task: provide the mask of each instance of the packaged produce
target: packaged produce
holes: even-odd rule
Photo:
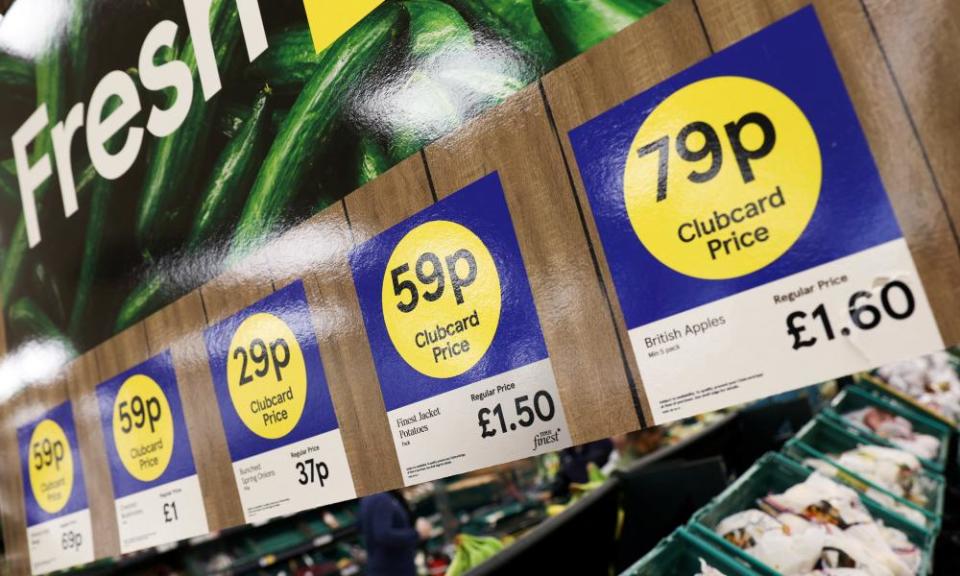
[[[875,520],[854,491],[814,472],[803,482],[794,485],[782,493],[769,495],[758,500],[756,509],[743,510],[722,520],[716,527],[716,532],[729,542],[742,549],[786,576],[830,573],[832,569],[855,568],[870,576],[905,576],[918,573],[922,560],[921,551],[909,541],[903,532],[884,526],[881,521]]]
[[[953,420],[960,420],[960,377],[957,372],[954,358],[948,351],[941,351],[930,355],[882,367],[876,370],[875,374],[891,386],[915,399],[919,403]]]
[[[860,428],[868,430],[890,441],[899,447],[921,458],[932,459],[937,457],[940,447],[940,440],[933,436],[914,432],[912,423],[905,418],[875,407],[866,407],[842,415],[845,420]]]
[[[699,560],[701,568],[700,571],[696,576],[725,576],[721,571],[714,568],[702,559]]]
[[[921,464],[915,456],[902,450],[870,445],[862,445],[855,449],[831,456],[833,461],[873,482],[894,494],[920,505],[927,504],[928,499],[923,489],[926,481]],[[810,459],[804,463],[821,471],[824,467],[822,462],[815,459]]]

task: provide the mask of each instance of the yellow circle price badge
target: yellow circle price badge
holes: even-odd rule
[[[492,343],[500,321],[502,302],[501,282],[495,262],[489,250],[479,237],[465,226],[449,221],[437,220],[422,224],[408,232],[398,243],[390,256],[382,282],[381,299],[383,316],[390,339],[404,361],[420,373],[435,378],[451,378],[467,372],[482,359]]]
[[[295,334],[281,318],[269,313],[256,313],[246,318],[235,331],[227,351],[226,368],[228,390],[234,409],[246,427],[262,438],[279,439],[291,432],[300,420],[303,413],[307,394],[307,371],[303,354]]]
[[[143,482],[150,482],[160,477],[168,467],[174,450],[174,426],[173,415],[167,398],[160,386],[151,377],[141,374],[135,374],[126,379],[120,388],[114,401],[112,421],[113,438],[121,462],[126,470],[135,478]]]
[[[64,508],[70,499],[74,482],[74,465],[71,447],[64,431],[58,423],[48,418],[38,423],[29,439],[29,481],[32,492],[37,503],[42,510],[50,514],[55,514]]]
[[[637,236],[651,254],[669,268],[691,277],[715,280],[740,277],[762,269],[783,255],[804,232],[817,207],[822,181],[822,165],[819,145],[811,124],[797,105],[787,96],[768,84],[744,77],[728,76],[705,79],[685,86],[661,102],[643,122],[633,141],[624,171],[624,198],[628,217]]]

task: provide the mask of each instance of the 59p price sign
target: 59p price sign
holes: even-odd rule
[[[246,520],[252,522],[356,497],[352,479],[321,361],[310,309],[302,282],[297,281],[209,328],[205,337],[218,402]]]
[[[941,348],[942,342],[914,265],[840,75],[813,9],[803,9],[571,131],[570,138],[645,388],[645,410],[657,424],[758,398]]]
[[[569,435],[504,193],[496,173],[480,180],[356,248],[351,254],[351,265],[405,481],[412,484],[524,457],[540,450],[557,449],[569,444]]]
[[[50,410],[35,420],[18,427],[17,435],[24,490],[28,547],[32,574],[41,574],[92,561],[94,555],[92,530],[86,490],[72,411],[70,403],[64,403]]]
[[[127,553],[208,533],[208,526],[201,490],[181,402],[173,358],[169,350],[158,355],[105,381],[96,389],[114,490],[121,552]],[[171,514],[171,510],[183,512]]]

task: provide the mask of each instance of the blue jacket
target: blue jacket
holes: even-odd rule
[[[404,506],[391,493],[381,493],[362,498],[360,504],[360,529],[365,540],[368,558],[365,574],[369,576],[416,576],[415,557],[419,540],[419,536],[413,526],[412,520]]]

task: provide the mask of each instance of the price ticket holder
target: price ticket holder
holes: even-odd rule
[[[498,174],[492,174],[356,247],[349,258],[405,483],[414,484],[567,446],[571,440],[516,240]]]
[[[31,573],[43,574],[92,561],[94,557],[94,535],[87,495],[84,468],[80,454],[72,406],[68,401],[47,410],[39,409],[39,415],[16,428],[26,507],[27,542]]]
[[[121,553],[127,553],[206,534],[209,530],[202,495],[184,415],[171,353],[164,352],[104,382],[96,390],[108,459],[113,483]]]
[[[944,344],[923,286],[814,9],[805,8],[569,131],[569,141],[628,331],[631,353],[642,376],[654,422],[662,423],[942,348]],[[906,331],[914,335],[908,341],[898,336]]]

